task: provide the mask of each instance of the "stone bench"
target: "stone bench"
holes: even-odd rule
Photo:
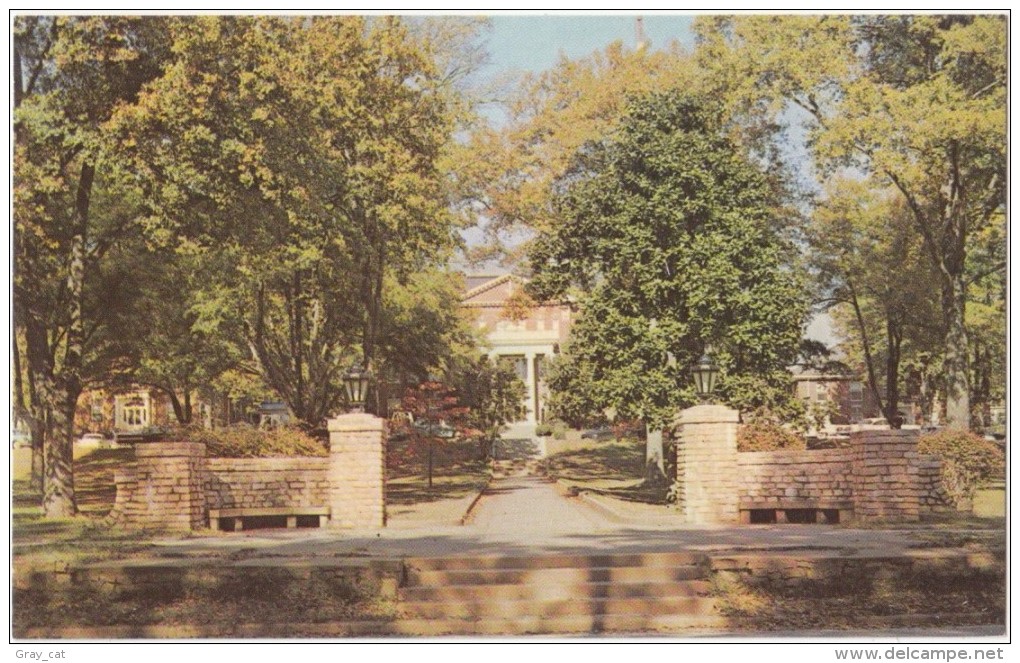
[[[297,528],[297,518],[301,516],[319,516],[319,527],[325,527],[330,515],[330,507],[266,507],[264,508],[243,508],[209,509],[210,530],[219,530],[220,519],[231,519],[232,531],[237,531],[243,529],[243,519],[247,517],[286,517],[286,528]]]
[[[848,501],[804,500],[795,500],[785,499],[778,502],[741,502],[739,506],[740,520],[741,524],[751,524],[757,522],[767,523],[774,522],[778,524],[793,522],[805,522],[812,523],[817,522],[819,513],[824,523],[833,524],[850,520],[853,515],[853,503]],[[758,512],[763,515],[774,514],[774,520],[767,518],[763,521],[753,519],[753,512]]]

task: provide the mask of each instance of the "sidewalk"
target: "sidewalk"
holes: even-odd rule
[[[183,557],[242,553],[248,556],[299,557],[303,558],[352,556],[391,559],[411,556],[528,555],[547,553],[648,552],[677,551],[832,557],[887,557],[905,555],[918,546],[915,529],[857,529],[819,525],[742,525],[707,527],[687,526],[660,518],[653,523],[613,520],[580,499],[563,497],[554,484],[533,478],[518,477],[493,481],[468,517],[466,524],[413,527],[390,527],[373,530],[266,530],[153,540],[157,555]]]

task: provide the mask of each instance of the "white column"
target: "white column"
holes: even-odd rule
[[[535,352],[529,352],[525,354],[526,360],[526,368],[527,376],[525,382],[527,386],[527,393],[526,402],[528,411],[526,420],[530,423],[537,423],[537,414],[535,398],[536,382],[536,374],[534,365],[536,354]]]

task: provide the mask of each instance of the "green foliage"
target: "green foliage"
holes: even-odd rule
[[[941,329],[937,279],[920,237],[913,227],[909,211],[898,194],[891,190],[875,191],[870,183],[844,179],[832,179],[827,187],[825,199],[816,208],[808,233],[812,266],[816,269],[819,284],[830,308],[843,353],[851,365],[863,368],[876,401],[890,422],[896,420],[901,403],[901,365],[906,364],[924,369],[924,360],[939,352]]]
[[[905,207],[911,229],[920,239],[933,279],[924,282],[939,298],[941,335],[940,360],[948,423],[958,428],[968,428],[971,373],[966,315],[976,239],[991,226],[999,226],[1006,199],[1007,20],[1003,15],[870,15],[866,16],[752,16],[703,18],[694,24],[699,43],[697,55],[713,95],[728,108],[738,127],[765,131],[777,142],[785,141],[790,123],[803,125],[817,170],[825,178],[851,167],[864,176],[873,191],[893,187]],[[1005,268],[1005,260],[986,265],[1000,274]],[[992,357],[982,357],[983,368],[994,366]]]
[[[88,383],[106,379],[131,336],[111,333],[111,325],[124,315],[124,300],[115,296],[122,284],[117,280],[116,257],[125,239],[138,240],[142,196],[137,174],[126,166],[110,126],[111,117],[136,102],[145,85],[158,76],[168,57],[164,17],[58,16],[18,16],[13,25],[14,158],[13,165],[14,314],[16,327],[25,334],[29,404],[20,408],[45,434],[45,511],[52,516],[72,516],[75,506],[71,464],[74,408],[81,391]]]
[[[248,425],[237,425],[228,427],[211,429],[189,428],[185,434],[186,441],[205,443],[207,456],[213,457],[242,458],[253,457],[322,456],[328,456],[328,446],[295,427],[278,427],[267,429],[256,428]]]
[[[741,426],[738,431],[737,438],[738,451],[743,452],[773,451],[786,450],[807,450],[806,441],[802,435],[790,430],[775,422],[762,419],[757,419]]]
[[[388,277],[382,313],[382,326],[379,343],[378,372],[390,381],[409,382],[428,374],[432,367],[442,367],[451,373],[457,373],[462,365],[468,365],[477,354],[478,341],[468,316],[460,305],[462,281],[460,276],[444,269],[428,268],[407,277],[403,282],[396,278]]]
[[[456,240],[439,163],[454,128],[453,91],[437,67],[434,34],[413,37],[396,17],[207,17],[177,17],[169,23],[175,58],[134,107],[125,110],[114,125],[123,148],[146,187],[147,225],[153,240],[199,264],[202,279],[191,294],[198,329],[233,336],[264,379],[305,423],[315,426],[343,405],[342,371],[359,356],[384,380],[390,363],[399,374],[402,358],[434,358],[450,315],[427,321],[410,302],[426,288],[414,277],[424,269],[446,259]],[[408,339],[406,329],[425,331]]]
[[[454,176],[464,191],[484,202],[469,209],[484,231],[485,244],[473,247],[469,257],[478,260],[501,258],[516,262],[525,255],[529,242],[521,243],[520,236],[530,231],[547,232],[561,222],[552,202],[558,181],[570,171],[573,157],[587,142],[600,140],[615,130],[625,113],[628,98],[659,90],[689,85],[696,70],[678,44],[661,44],[662,48],[630,50],[619,41],[585,57],[572,60],[563,56],[546,72],[525,74],[498,91],[508,120],[499,128],[477,126],[460,152]]]
[[[992,442],[970,432],[948,430],[933,434],[922,436],[918,445],[918,453],[936,455],[942,463],[941,472],[942,485],[946,493],[957,507],[969,504],[977,487],[983,482],[994,476],[1001,475],[1005,469],[1005,455],[1002,449]]]
[[[464,406],[468,408],[467,422],[477,432],[483,455],[487,457],[491,452],[492,445],[505,424],[522,419],[525,414],[524,400],[526,396],[526,387],[517,375],[512,362],[506,358],[495,361],[483,355],[475,361],[458,368],[454,379]]]
[[[529,287],[537,298],[549,299],[577,292],[581,309],[562,357],[550,372],[551,406],[558,416],[573,423],[613,406],[621,418],[643,418],[655,425],[664,423],[678,409],[695,401],[688,369],[709,345],[722,370],[718,391],[720,398],[745,411],[766,404],[778,409],[790,406],[792,389],[786,368],[797,355],[806,310],[800,277],[792,266],[793,250],[778,237],[782,226],[770,180],[725,137],[718,109],[707,102],[675,90],[634,102],[616,134],[577,153],[570,173],[559,181],[555,207],[561,222],[539,238],[530,256],[535,274]]]

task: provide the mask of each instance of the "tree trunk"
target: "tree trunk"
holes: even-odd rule
[[[13,369],[15,377],[15,411],[17,419],[28,424],[30,437],[31,463],[29,486],[32,491],[42,492],[44,465],[43,458],[43,429],[40,409],[38,405],[38,400],[30,370],[26,381],[21,358],[21,350],[17,340],[17,332],[12,337],[12,351]],[[29,398],[26,405],[25,392],[26,383],[29,391]]]
[[[59,386],[50,381],[54,388],[50,393],[51,398],[42,398],[43,403],[55,405],[52,410],[54,418],[49,444],[45,454],[45,478],[43,508],[46,517],[65,517],[73,515],[76,510],[73,479],[73,457],[74,415],[78,397],[81,392],[84,336],[83,315],[82,311],[88,219],[91,192],[95,174],[94,165],[87,162],[82,165],[77,187],[74,232],[71,238],[68,271],[66,282],[69,305],[69,314]]]
[[[944,370],[946,386],[946,426],[953,429],[968,430],[970,426],[970,386],[968,360],[968,336],[965,324],[965,286],[962,274],[945,276],[942,291],[942,302],[946,332],[944,363]]]
[[[886,412],[881,393],[879,390],[876,376],[874,363],[867,331],[858,299],[852,282],[847,280],[848,287],[850,292],[850,302],[853,308],[860,333],[863,347],[868,378],[869,386],[878,404],[880,411]]]
[[[65,405],[54,410],[54,420],[51,433],[47,438],[45,461],[45,477],[43,499],[44,515],[48,518],[64,518],[74,516],[77,508],[75,499],[73,467],[74,405]]]
[[[663,435],[662,430],[648,430],[646,436],[646,471],[645,482],[654,485],[663,485],[666,481],[664,454]]]
[[[35,492],[41,493],[44,485],[45,460],[44,455],[46,428],[46,424],[38,418],[33,417],[30,423],[31,447],[32,451],[31,464],[31,468],[30,489]]]
[[[190,395],[186,390],[184,396],[185,400],[182,402],[174,390],[162,388],[161,390],[169,397],[176,418],[179,424],[184,425],[190,424],[192,420],[192,411],[190,400]]]
[[[898,415],[899,395],[899,368],[901,351],[902,333],[897,323],[888,316],[886,321],[888,346],[886,380],[886,406],[885,415],[891,429],[900,429],[902,425],[902,418]]]

